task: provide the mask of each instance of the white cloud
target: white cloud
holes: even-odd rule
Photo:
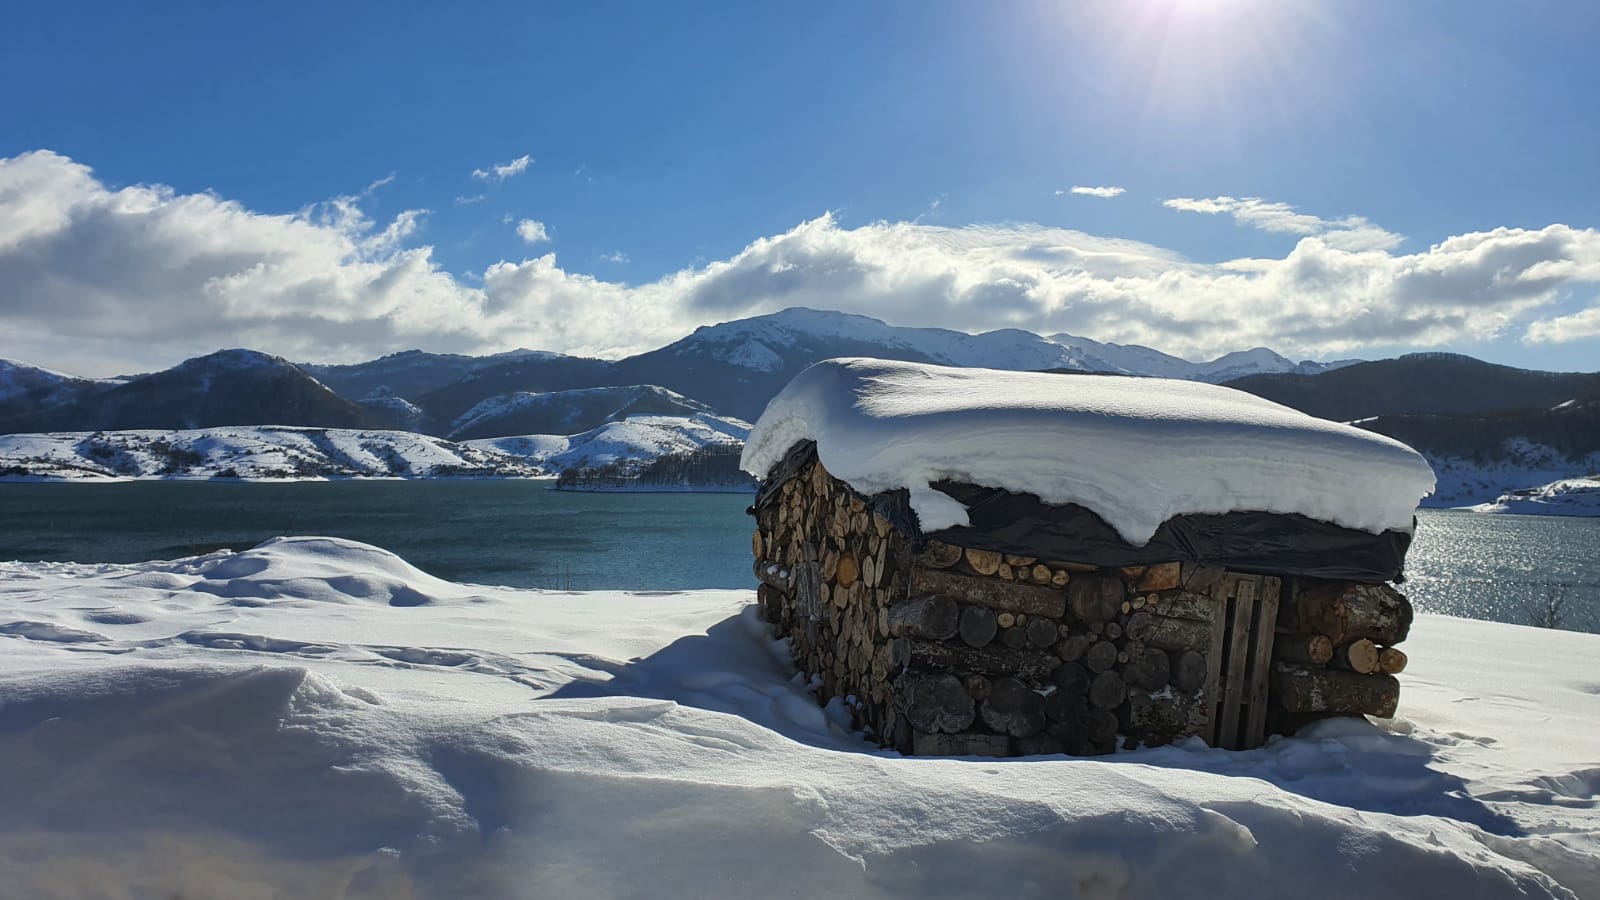
[[[1088,196],[1099,198],[1113,198],[1125,193],[1125,189],[1117,186],[1085,186],[1075,185],[1070,188],[1070,194]],[[1055,192],[1057,196],[1063,195],[1063,191],[1059,190]]]
[[[1524,336],[1525,341],[1531,343],[1564,343],[1600,337],[1600,301],[1597,304],[1576,313],[1547,320],[1531,322]]]
[[[601,254],[599,258],[603,261],[615,264],[625,264],[631,261],[629,256],[620,250],[616,250],[609,253]]]
[[[1149,244],[1034,226],[947,227],[884,221],[848,229],[826,214],[750,244],[734,255],[633,286],[563,270],[553,254],[498,263],[459,278],[438,268],[429,246],[415,246],[424,212],[414,209],[381,224],[370,220],[353,197],[334,198],[291,215],[264,215],[212,194],[181,194],[162,186],[107,187],[87,167],[51,152],[35,152],[0,163],[0,354],[92,376],[148,370],[224,346],[251,346],[305,361],[352,361],[412,347],[455,352],[488,352],[521,346],[613,357],[651,349],[709,322],[801,305],[863,313],[893,322],[977,330],[1010,326],[1146,345],[1195,357],[1264,344],[1294,356],[1348,355],[1365,347],[1427,347],[1519,334],[1530,340],[1576,339],[1600,334],[1600,312],[1555,316],[1559,302],[1584,286],[1600,284],[1600,231],[1557,224],[1538,229],[1504,228],[1458,235],[1411,254],[1336,246],[1320,234],[1305,235],[1286,256],[1201,264]]]
[[[460,206],[472,205],[482,202],[486,199],[487,195],[482,193],[474,195],[468,195],[458,196],[454,198],[455,205]]]
[[[523,173],[531,165],[533,161],[530,155],[524,155],[506,163],[494,165],[487,169],[475,169],[472,173],[473,177],[482,180],[492,180],[496,182],[502,182],[507,179]]]
[[[1327,245],[1350,251],[1395,249],[1404,241],[1404,237],[1381,228],[1362,217],[1352,216],[1331,220],[1300,212],[1289,204],[1252,197],[1239,198],[1219,196],[1212,198],[1174,198],[1163,201],[1165,206],[1175,210],[1207,214],[1230,214],[1239,224],[1269,232],[1320,237]]]
[[[548,241],[549,238],[546,227],[543,223],[530,219],[523,219],[516,225],[516,232],[523,241],[530,244]]]

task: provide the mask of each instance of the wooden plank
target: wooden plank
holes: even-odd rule
[[[1252,749],[1261,745],[1264,740],[1271,664],[1280,596],[1280,578],[1264,577],[1261,582],[1254,633],[1253,657],[1250,662],[1250,679],[1247,697],[1248,710],[1243,749]]]
[[[1230,590],[1235,582],[1230,578],[1224,577],[1211,586],[1209,593],[1213,606],[1211,621],[1212,632],[1210,645],[1206,654],[1206,678],[1203,690],[1203,707],[1205,711],[1206,723],[1201,735],[1209,746],[1220,747],[1218,725],[1220,720],[1221,678],[1226,622],[1225,611]]]
[[[1236,583],[1234,600],[1229,611],[1229,634],[1228,657],[1224,664],[1224,681],[1221,719],[1219,726],[1222,747],[1226,749],[1241,749],[1238,730],[1240,709],[1244,696],[1249,645],[1249,628],[1258,584],[1254,578],[1240,577]]]

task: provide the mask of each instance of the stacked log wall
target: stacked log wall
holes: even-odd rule
[[[1005,554],[933,541],[914,553],[907,538],[816,462],[780,486],[774,499],[758,510],[753,545],[763,615],[787,638],[797,666],[812,678],[822,703],[838,699],[881,744],[913,754],[1002,756],[1045,753],[1100,754],[1120,746],[1157,745],[1208,731],[1215,707],[1221,609],[1215,596],[1220,582],[1234,576],[1217,567],[1187,563],[1115,568]],[[1267,725],[1284,732],[1306,719],[1329,714],[1393,714],[1391,676],[1335,668],[1340,664],[1367,667],[1368,657],[1404,661],[1393,625],[1402,616],[1409,626],[1410,607],[1391,587],[1323,582],[1302,586],[1310,600],[1300,603],[1301,583],[1284,582],[1282,632],[1262,646],[1273,656]]]

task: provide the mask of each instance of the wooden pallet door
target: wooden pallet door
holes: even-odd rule
[[[1209,591],[1215,604],[1212,639],[1207,661],[1208,666],[1204,697],[1209,719],[1202,737],[1212,746],[1227,749],[1250,749],[1261,745],[1264,739],[1272,648],[1278,611],[1281,581],[1277,577],[1227,573]]]

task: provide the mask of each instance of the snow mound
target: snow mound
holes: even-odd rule
[[[25,624],[0,634],[0,895],[22,897],[803,897],[1256,897],[1368,895],[1376,884],[1392,896],[1567,897],[1600,893],[1600,763],[1595,756],[1600,700],[1590,669],[1600,637],[1430,617],[1412,640],[1404,717],[1384,726],[1341,721],[1248,753],[1209,750],[1196,742],[1093,760],[1059,757],[1000,760],[911,759],[878,750],[816,703],[742,591],[570,594],[448,584],[420,573],[389,553],[349,541],[293,537],[242,553],[132,566],[0,563],[0,623]],[[366,584],[396,584],[430,600],[414,607],[372,602]],[[274,602],[239,603],[216,586],[272,585]]]
[[[818,363],[799,375],[771,402],[751,433],[742,460],[743,469],[761,478],[799,441],[814,440],[826,469],[865,494],[905,487],[925,531],[968,524],[965,507],[929,486],[940,480],[955,480],[1037,495],[1048,503],[1081,505],[1099,514],[1130,543],[1141,545],[1171,516],[1238,511],[1294,513],[1364,531],[1411,530],[1416,503],[1434,488],[1434,475],[1421,455],[1391,438],[1310,416],[1239,391],[1197,382],[1112,376],[1079,376],[953,368],[869,359],[839,359]]]

